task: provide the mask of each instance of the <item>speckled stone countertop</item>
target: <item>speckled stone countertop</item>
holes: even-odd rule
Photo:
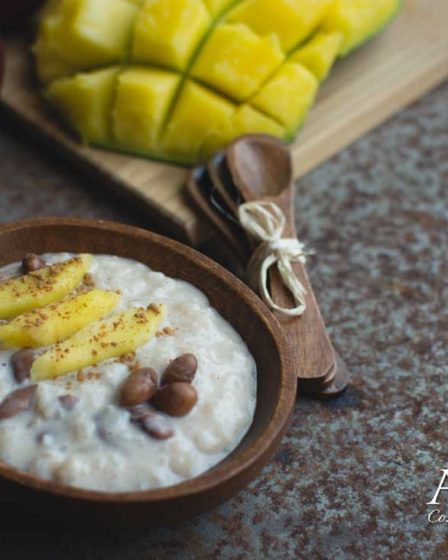
[[[327,403],[299,400],[292,427],[273,461],[249,487],[226,504],[204,516],[178,526],[136,531],[82,532],[76,528],[60,529],[16,515],[0,525],[0,555],[1,559],[128,560],[157,558],[258,559],[307,558],[311,559],[448,558],[448,524],[428,524],[429,502],[439,484],[440,468],[448,468],[448,430],[446,426],[448,386],[448,83],[311,173],[299,182],[296,205],[300,236],[318,251],[308,267],[335,344],[351,369],[352,385],[342,399]],[[114,219],[151,227],[137,211],[106,191],[93,191],[89,180],[61,162],[9,126],[0,125],[0,221],[32,216],[54,214]],[[448,516],[448,492],[443,492],[440,507]]]

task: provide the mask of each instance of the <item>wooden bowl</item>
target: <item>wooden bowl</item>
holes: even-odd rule
[[[111,254],[134,259],[170,276],[190,282],[206,294],[214,307],[239,332],[256,360],[258,371],[258,387],[256,411],[251,428],[236,450],[214,468],[195,478],[177,485],[157,490],[110,493],[75,488],[35,477],[0,462],[0,494],[4,502],[13,501],[43,515],[69,522],[96,524],[124,523],[139,524],[163,523],[184,519],[210,509],[229,498],[253,479],[262,467],[273,455],[289,423],[295,402],[296,378],[293,369],[287,365],[283,332],[270,312],[253,292],[231,274],[216,263],[184,245],[143,230],[110,222],[60,218],[49,218],[18,222],[0,226],[0,266],[19,260],[28,252],[84,252]]]

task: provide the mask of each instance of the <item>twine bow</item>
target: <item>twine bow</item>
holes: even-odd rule
[[[266,201],[247,202],[239,206],[238,215],[241,225],[250,236],[259,244],[251,257],[248,267],[248,275],[250,284],[259,291],[262,298],[269,307],[285,315],[294,317],[302,315],[306,309],[306,290],[292,269],[292,264],[296,262],[306,264],[306,256],[313,252],[305,251],[305,245],[296,238],[282,238],[286,223],[285,217],[281,209],[274,203]],[[268,271],[275,263],[285,285],[291,293],[296,304],[295,308],[287,308],[281,307],[274,302],[268,288]]]

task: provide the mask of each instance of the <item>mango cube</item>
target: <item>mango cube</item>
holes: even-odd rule
[[[321,22],[333,0],[244,0],[229,13],[225,20],[234,23],[243,23],[259,35],[267,35],[273,33],[277,36],[283,50],[287,52],[308,36]]]
[[[73,71],[73,67],[63,60],[59,55],[56,49],[51,47],[41,39],[39,37],[33,48],[33,52],[36,59],[39,79],[42,83],[46,84],[58,78],[64,77],[71,74]]]
[[[344,37],[340,50],[340,56],[345,56],[355,48],[359,46],[385,26],[399,10],[402,0],[335,0],[329,10],[322,24],[322,30],[329,32],[341,32]]]
[[[34,362],[31,369],[31,380],[36,381],[56,378],[60,376],[98,363],[107,359],[120,356],[134,351],[154,336],[159,324],[164,316],[164,306],[152,306],[146,308],[132,308],[102,320],[96,321],[65,340],[55,345],[37,358]]]
[[[133,46],[133,55],[135,60],[181,70],[185,69],[189,62],[196,47],[210,23],[210,16],[201,0],[148,0],[144,5],[138,16],[135,30]]]
[[[78,286],[89,267],[92,259],[91,255],[83,254],[68,260],[48,266],[20,277],[7,280],[0,283],[0,319],[8,319],[29,310],[50,304],[62,298]]]
[[[125,0],[60,0],[51,5],[50,15],[41,19],[40,37],[48,46],[57,51],[62,59],[72,66],[85,69],[104,64],[109,64],[123,60],[129,50],[133,24],[138,12],[137,7]]]
[[[286,62],[250,101],[253,106],[279,122],[286,128],[287,134],[293,133],[304,120],[314,100],[318,87],[318,82],[312,73],[303,66],[297,63]]]
[[[19,347],[31,347],[48,346],[64,339],[78,331],[90,323],[107,315],[118,303],[120,296],[114,292],[93,289],[43,307],[23,313],[8,323],[0,326],[0,340],[4,348]]]
[[[204,83],[209,85],[235,100],[242,101],[253,95],[273,71],[280,65],[284,58],[278,40],[276,36],[260,37],[243,24],[223,24],[215,29],[205,44],[192,69],[192,75]]]
[[[139,151],[153,151],[157,149],[160,130],[180,81],[179,75],[157,69],[133,68],[123,72],[119,77],[113,114],[113,130],[114,140],[129,148]]]
[[[67,124],[77,131],[81,138],[86,139],[93,143],[101,143],[108,142],[110,135],[110,121],[114,92],[114,88],[118,74],[118,68],[107,69],[78,74],[72,78],[64,78],[53,82],[49,87],[46,94],[48,99],[55,107],[63,117]]]
[[[215,132],[222,129],[234,114],[235,108],[233,104],[202,86],[190,81],[185,86],[169,122],[162,141],[164,151],[174,157],[180,158],[185,154],[190,154],[192,163],[197,158],[201,147],[206,139],[213,136]]]
[[[230,119],[224,123],[222,127],[213,134],[208,136],[200,152],[201,159],[207,159],[215,152],[223,148],[235,138],[242,135],[256,133],[269,134],[283,139],[285,132],[284,128],[277,122],[253,108],[249,104],[245,104],[238,107],[238,108]]]
[[[334,62],[338,55],[343,39],[343,35],[337,32],[333,33],[319,32],[308,42],[300,48],[288,60],[300,63],[311,71],[319,81],[323,81],[327,76]]]

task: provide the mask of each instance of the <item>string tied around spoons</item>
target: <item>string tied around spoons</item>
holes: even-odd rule
[[[286,223],[286,219],[282,211],[277,204],[269,201],[255,201],[241,204],[238,209],[238,217],[242,227],[258,245],[251,257],[247,268],[249,283],[258,290],[263,300],[271,309],[291,317],[301,316],[306,311],[306,290],[292,268],[292,263],[299,262],[305,265],[307,256],[315,252],[305,250],[305,244],[296,238],[282,238]],[[268,271],[273,265],[277,265],[280,276],[293,297],[296,306],[292,308],[281,307],[273,301],[268,286]]]

